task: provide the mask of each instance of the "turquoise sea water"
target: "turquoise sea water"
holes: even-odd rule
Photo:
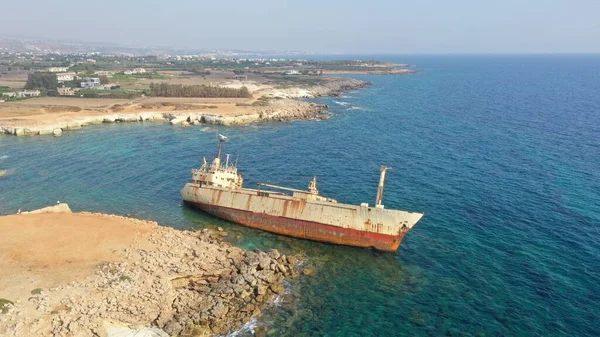
[[[418,73],[406,76],[354,76],[374,82],[372,87],[350,92],[343,97],[318,99],[330,105],[334,116],[327,121],[260,124],[219,129],[231,138],[225,151],[237,157],[248,187],[261,180],[304,188],[313,174],[318,175],[320,192],[346,203],[374,202],[380,164],[392,165],[383,199],[386,207],[426,212],[426,217],[409,233],[396,254],[317,243],[282,237],[226,223],[182,206],[178,190],[190,177],[190,169],[200,165],[202,156],[213,157],[215,150],[214,134],[197,126],[185,129],[164,124],[122,124],[95,126],[64,134],[62,138],[0,136],[0,169],[14,170],[10,176],[0,179],[0,212],[7,213],[44,206],[60,200],[70,203],[73,209],[128,214],[178,228],[225,227],[234,243],[246,248],[273,248],[305,255],[316,273],[290,282],[287,299],[260,319],[273,336],[600,336],[600,56],[409,56],[387,58],[416,65]]]

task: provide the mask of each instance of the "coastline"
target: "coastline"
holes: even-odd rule
[[[235,331],[272,305],[274,298],[284,293],[283,280],[298,276],[298,258],[291,256],[286,257],[275,250],[249,252],[233,246],[222,239],[227,233],[213,230],[189,231],[160,226],[155,222],[98,213],[72,213],[65,203],[36,212],[0,217],[0,232],[11,233],[11,239],[0,245],[2,276],[0,327],[9,336],[51,335],[66,336],[94,335],[111,336],[111,331],[130,332],[118,336],[132,336],[137,332],[153,329],[157,336],[180,335],[193,332],[200,336],[211,336]],[[28,240],[27,248],[21,243]]]
[[[330,75],[338,75],[342,74],[353,75],[361,74],[370,75],[394,75],[409,74],[416,73],[416,71],[411,69],[401,68],[394,68],[396,69],[382,70],[378,70],[356,71],[348,70],[350,71],[340,70],[327,70],[323,71],[323,74]]]
[[[355,79],[333,78],[322,84],[311,86],[273,87],[267,86],[257,86],[253,93],[255,98],[248,103],[242,103],[230,104],[220,112],[216,109],[205,108],[197,109],[191,104],[182,104],[176,105],[171,103],[153,104],[145,104],[146,100],[136,101],[127,103],[133,107],[125,111],[119,103],[110,108],[84,110],[79,107],[49,106],[50,109],[59,110],[54,113],[35,114],[24,116],[0,116],[0,134],[20,136],[33,135],[50,135],[61,136],[63,131],[78,129],[86,126],[107,123],[130,122],[167,122],[174,125],[179,124],[183,126],[198,125],[242,125],[256,122],[273,121],[286,121],[302,119],[327,119],[327,106],[300,100],[305,99],[326,96],[339,96],[342,92],[369,86],[370,82]],[[177,101],[173,98],[152,98],[167,101]],[[229,83],[228,86],[241,86],[245,83]],[[180,105],[182,110],[177,110]],[[262,101],[256,97],[262,97]],[[252,82],[247,85],[252,86]]]

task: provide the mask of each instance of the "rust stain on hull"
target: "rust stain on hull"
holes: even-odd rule
[[[236,164],[232,164],[227,155],[223,164],[221,160],[222,145],[228,138],[219,134],[219,144],[216,156],[210,164],[204,159],[201,168],[192,170],[192,181],[185,184],[181,191],[182,198],[187,202],[215,216],[250,227],[288,236],[345,245],[374,248],[386,251],[396,251],[404,236],[422,217],[423,213],[389,209],[384,208],[382,201],[385,173],[392,168],[384,166],[380,167],[380,182],[375,206],[369,206],[367,202],[356,205],[339,203],[334,199],[319,195],[316,176],[310,181],[306,190],[274,185],[267,183],[258,183],[258,189],[243,188],[243,177],[238,173]]]
[[[407,231],[401,231],[396,235],[392,235],[363,231],[350,228],[345,228],[314,222],[278,216],[274,216],[262,213],[258,213],[226,207],[188,201],[188,203],[206,212],[218,217],[253,228],[268,231],[274,233],[293,237],[344,245],[363,247],[371,247],[380,250],[393,252],[397,250],[403,238]],[[291,201],[291,205],[296,204]]]

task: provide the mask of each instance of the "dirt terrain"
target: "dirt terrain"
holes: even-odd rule
[[[253,98],[186,98],[164,97],[139,97],[132,99],[89,98],[75,97],[41,97],[0,103],[0,133],[16,135],[61,135],[63,130],[70,130],[93,124],[119,122],[166,121],[184,126],[206,124],[233,125],[245,124],[260,121],[287,121],[297,119],[326,119],[326,107],[307,102],[299,99],[323,96],[338,96],[342,91],[365,87],[371,83],[353,79],[309,76],[284,78],[280,76],[267,79],[266,82],[278,82],[269,84],[265,82],[228,80],[219,83],[220,86],[233,88],[246,87],[251,91]]]
[[[209,109],[216,113],[228,114],[235,110],[236,104],[243,103],[251,104],[253,99],[237,98],[198,98],[160,97],[129,99],[87,98],[59,97],[39,97],[21,101],[0,103],[0,120],[4,120],[27,117],[41,121],[75,113],[80,114],[88,114],[112,112],[125,113],[129,112],[133,113],[143,111],[166,111],[200,109]]]
[[[123,221],[117,218],[105,217],[95,214],[56,213],[50,215],[45,213],[6,216],[0,217],[0,255],[0,298],[8,298],[25,302],[35,288],[48,289],[73,281],[78,281],[91,274],[99,262],[119,261],[123,259],[113,254],[113,251],[126,248],[137,242],[142,242],[158,228],[154,226],[150,226],[141,222]],[[146,242],[144,248],[150,248]]]
[[[236,330],[273,304],[276,296],[284,296],[284,279],[299,276],[299,261],[296,257],[281,255],[277,250],[249,252],[232,246],[221,239],[228,234],[219,230],[183,231],[161,226],[154,222],[106,214],[72,213],[66,204],[60,204],[40,213],[20,214],[0,217],[0,332],[1,336],[100,336],[104,337],[147,336],[200,336],[223,335]],[[154,332],[149,335],[143,334],[149,330]]]

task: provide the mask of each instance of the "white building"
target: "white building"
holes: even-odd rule
[[[98,71],[94,73],[95,75],[102,76],[112,77],[115,73],[114,71]]]
[[[48,67],[48,72],[59,73],[63,72],[67,72],[68,71],[68,67],[50,67],[49,69]]]
[[[57,91],[60,96],[74,96],[75,94],[75,92],[73,88],[69,87],[60,87],[56,89],[58,90]]]
[[[135,68],[134,70],[133,68],[133,73],[136,74],[141,74],[146,73],[146,69],[142,68]]]
[[[21,90],[23,91],[11,92],[6,92],[2,93],[3,98],[4,97],[14,97],[21,98],[32,97],[36,97],[40,95],[40,91],[38,90]]]
[[[101,83],[99,78],[95,78],[85,77],[87,78],[83,78],[81,84],[81,88],[96,88],[100,87]]]
[[[287,72],[286,70],[284,74],[287,75],[300,75],[301,73],[299,71],[295,70],[288,70]]]
[[[72,72],[67,72],[69,73],[57,73],[57,78],[58,82],[66,82],[75,80],[77,77],[76,73]]]

